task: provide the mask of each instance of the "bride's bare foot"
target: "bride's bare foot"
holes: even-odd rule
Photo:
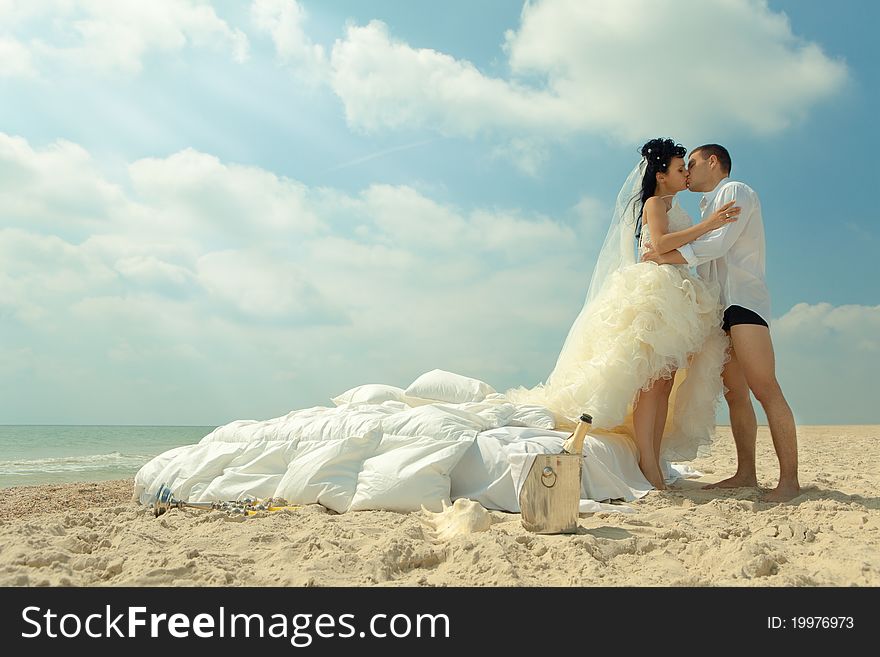
[[[800,495],[800,488],[797,482],[784,484],[780,482],[777,487],[766,494],[763,498],[764,501],[769,502],[786,502]]]
[[[755,473],[745,474],[737,473],[734,475],[718,482],[708,484],[701,487],[704,489],[726,488],[757,487],[757,481]]]
[[[645,477],[654,488],[658,490],[666,490],[666,487],[664,479],[656,463],[657,462],[644,463],[640,458],[639,463],[639,467]]]

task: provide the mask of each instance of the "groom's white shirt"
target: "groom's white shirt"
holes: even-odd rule
[[[689,265],[697,267],[698,274],[705,280],[717,280],[721,287],[721,301],[725,310],[732,305],[741,306],[757,313],[770,325],[770,299],[765,280],[765,244],[763,222],[760,202],[756,193],[746,184],[724,177],[712,191],[704,194],[700,202],[701,216],[705,217],[727,202],[732,201],[742,209],[737,221],[707,233],[696,240],[678,249]]]

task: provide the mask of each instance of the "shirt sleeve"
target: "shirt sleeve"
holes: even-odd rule
[[[744,231],[755,208],[755,201],[752,193],[745,187],[737,184],[727,185],[721,190],[716,198],[715,207],[719,207],[730,201],[735,201],[735,205],[741,208],[738,220],[709,232],[688,244],[682,246],[679,251],[690,266],[696,266],[724,256],[734,243]]]
[[[688,265],[695,266],[699,264],[699,262],[690,243],[683,245],[677,249],[681,254],[686,261]]]

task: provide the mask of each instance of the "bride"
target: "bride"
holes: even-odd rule
[[[583,411],[593,415],[593,428],[623,433],[634,439],[639,453],[639,466],[648,481],[659,490],[666,487],[659,460],[689,460],[704,452],[713,438],[716,406],[722,393],[721,371],[727,354],[727,338],[722,330],[718,283],[700,280],[686,265],[663,265],[637,261],[650,244],[658,253],[668,252],[737,219],[738,210],[730,202],[695,225],[675,200],[675,194],[687,188],[686,150],[670,139],[652,139],[641,148],[642,159],[630,173],[619,194],[610,227],[593,272],[585,303],[570,329],[555,366],[545,382],[533,388],[514,388],[503,393],[511,402],[539,404],[552,410],[560,427],[570,426]]]

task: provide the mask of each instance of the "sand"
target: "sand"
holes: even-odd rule
[[[469,507],[450,523],[418,513],[403,514],[377,511],[334,514],[317,505],[243,518],[216,511],[176,509],[156,519],[150,510],[131,501],[132,481],[6,488],[0,500],[0,585],[5,586],[539,586],[880,586],[880,426],[799,427],[802,494],[788,504],[763,503],[760,489],[700,490],[702,485],[731,475],[736,457],[729,428],[721,427],[713,455],[692,462],[705,476],[682,482],[670,491],[654,492],[634,504],[634,514],[583,514],[577,535],[530,535],[521,525],[519,515]],[[758,482],[765,490],[775,485],[777,467],[768,430],[762,426],[758,440]]]

